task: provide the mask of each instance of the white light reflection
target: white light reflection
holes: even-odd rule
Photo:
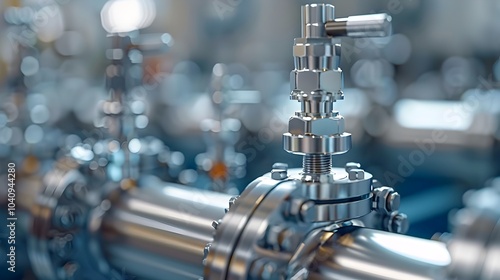
[[[141,143],[139,139],[135,138],[129,141],[128,148],[131,153],[139,153],[139,152],[141,149]]]
[[[402,257],[437,266],[448,266],[451,262],[451,258],[445,244],[432,241],[418,239],[416,238],[412,238],[402,235],[388,235],[385,233],[374,233],[372,237],[372,241],[378,244],[382,247]],[[404,279],[403,277],[398,279]]]
[[[104,29],[108,32],[112,33],[129,32],[147,27],[152,23],[156,15],[156,8],[154,2],[151,0],[111,0],[105,4],[101,12],[101,21]]]
[[[92,151],[81,146],[77,146],[72,148],[70,153],[74,158],[85,161],[89,161],[93,159],[94,155]]]
[[[417,100],[404,99],[397,102],[394,107],[394,113],[396,121],[403,127],[418,129],[454,130],[461,131],[467,130],[473,122],[473,112],[467,110],[463,102],[458,101],[439,101]]]

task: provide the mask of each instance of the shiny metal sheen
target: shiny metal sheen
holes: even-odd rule
[[[321,279],[356,280],[360,279],[367,280],[426,280],[447,279],[447,268],[451,261],[451,257],[443,243],[396,234],[364,228],[354,227],[345,227],[337,230],[329,240],[320,248],[315,260],[308,279],[317,280]]]
[[[390,36],[392,32],[392,17],[387,14],[384,13],[380,14],[360,15],[354,16],[350,16],[346,18],[340,18],[330,21],[325,24],[326,33],[330,36],[334,37],[341,36],[346,36],[355,38],[366,37],[381,37]]]
[[[344,133],[340,135],[334,135],[326,137],[320,136],[298,135],[293,135],[289,133],[285,133],[283,136],[283,146],[286,151],[292,153],[302,155],[309,153],[316,154],[342,154],[348,151],[351,147],[351,134],[347,133]]]
[[[213,220],[217,220],[223,217],[231,196],[223,194],[190,188],[170,183],[162,183],[158,180],[153,180],[145,183],[147,187],[131,190],[123,194],[120,198],[104,216],[101,228],[103,250],[112,265],[119,270],[123,269],[128,273],[151,279],[171,279],[198,279],[203,273],[203,265],[204,249],[207,243],[212,241],[214,230],[211,225]]]

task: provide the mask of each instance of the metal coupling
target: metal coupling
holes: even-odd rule
[[[360,37],[377,36],[386,36],[390,34],[391,17],[385,14],[369,15],[335,19],[335,9],[333,5],[327,4],[308,4],[302,6],[301,31],[301,37],[294,40],[293,51],[295,69],[290,72],[290,98],[301,103],[301,110],[289,119],[288,132],[283,135],[283,147],[287,152],[304,156],[303,167],[303,174],[308,175],[329,174],[331,170],[331,156],[347,152],[351,146],[351,135],[345,132],[344,119],[338,112],[333,111],[333,103],[344,98],[343,89],[343,75],[340,65],[341,45],[334,41],[333,37],[342,36]],[[349,175],[350,180],[363,179],[364,175],[363,170],[350,170]]]

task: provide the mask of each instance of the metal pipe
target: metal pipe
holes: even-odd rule
[[[366,15],[350,16],[346,18],[340,18],[326,22],[324,27],[328,36],[344,36],[360,38],[361,37],[383,37],[391,35],[392,31],[392,27],[391,23],[392,19],[390,15],[384,14],[372,14]]]
[[[356,279],[375,280],[396,280],[407,279],[418,280],[447,279],[447,269],[451,262],[451,257],[444,243],[365,228],[352,227],[340,228],[319,250],[315,260],[315,267],[311,270],[310,279],[333,279],[352,280]]]
[[[127,273],[149,279],[199,279],[203,274],[203,265],[204,249],[207,243],[212,241],[214,229],[212,223],[222,218],[228,205],[230,196],[223,194],[200,190],[169,183],[162,183],[158,181],[149,181],[148,186],[152,184],[161,187],[151,187],[132,190],[122,195],[118,201],[103,218],[101,230],[103,251],[106,257],[114,268],[123,273]]]

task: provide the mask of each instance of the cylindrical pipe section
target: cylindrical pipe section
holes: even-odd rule
[[[101,229],[103,250],[106,257],[114,268],[120,271],[146,279],[199,279],[203,274],[204,246],[212,241],[214,229],[211,223],[222,218],[231,196],[223,194],[200,190],[169,183],[163,183],[162,187],[152,187],[141,189],[136,189],[123,194],[103,218]]]
[[[317,38],[326,37],[325,28],[325,23],[334,19],[335,9],[333,5],[327,4],[309,4],[302,6],[302,38]]]
[[[375,280],[399,280],[403,279],[422,280],[447,279],[447,270],[451,259],[444,243],[365,228],[348,227],[341,229],[336,233],[320,248],[312,267],[309,279],[333,279],[352,280],[356,279]]]
[[[392,31],[392,24],[391,26],[392,17],[387,14],[383,13],[381,14],[361,15],[355,16],[351,16],[347,18],[340,18],[333,21],[330,21],[325,24],[326,33],[330,36],[336,37],[338,36],[361,37],[383,37],[391,35]]]

